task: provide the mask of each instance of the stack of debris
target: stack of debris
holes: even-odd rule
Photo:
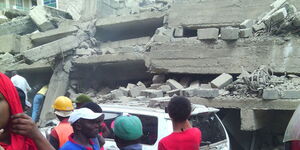
[[[258,21],[253,26],[253,31],[258,32],[257,34],[268,31],[275,34],[287,33],[291,32],[292,33],[297,33],[298,31],[297,29],[300,25],[299,23],[300,15],[295,6],[291,4],[286,0],[278,0],[276,1],[270,5],[271,9],[270,11],[265,13],[260,16]]]

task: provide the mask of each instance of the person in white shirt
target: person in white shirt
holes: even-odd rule
[[[18,75],[16,71],[13,71],[12,74],[11,80],[15,87],[17,87],[24,91],[26,97],[25,100],[26,106],[30,108],[32,106],[30,102],[29,103],[27,94],[31,89],[31,88],[28,83],[26,79],[23,77],[19,75]]]

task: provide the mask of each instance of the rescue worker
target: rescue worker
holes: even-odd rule
[[[7,76],[0,72],[0,131],[1,129],[0,138],[0,145],[3,149],[8,150],[52,150],[54,149],[44,136],[41,133],[37,127],[33,122],[30,117],[23,113],[23,108],[22,110],[21,102],[16,89],[12,82]]]
[[[199,150],[202,135],[200,130],[197,128],[193,128],[189,122],[188,119],[191,113],[191,105],[190,101],[186,98],[181,96],[176,96],[171,99],[167,107],[168,113],[172,121],[173,129],[173,133],[172,133],[166,137],[160,140],[158,147],[158,150]]]
[[[55,109],[54,112],[59,120],[60,122],[57,126],[52,129],[49,140],[53,147],[57,150],[61,147],[68,141],[68,137],[73,133],[73,129],[71,125],[68,121],[70,115],[74,109],[71,99],[68,98],[64,96],[61,96],[57,97],[52,107]]]
[[[37,122],[39,118],[41,106],[43,104],[46,93],[48,89],[48,85],[44,85],[37,93],[34,97],[33,101],[32,114],[31,116],[34,122]]]
[[[63,145],[63,147],[59,150],[100,150],[100,148],[99,144],[95,144],[97,143],[97,136],[99,132],[100,124],[98,123],[104,121],[104,115],[101,113],[96,113],[91,110],[87,108],[81,108],[76,110],[70,115],[69,121],[73,127],[74,133],[69,136],[69,141]]]
[[[80,107],[86,103],[91,102],[93,102],[91,98],[89,96],[82,94],[78,96],[75,100],[75,101],[72,102],[76,104],[76,109],[82,108]]]
[[[143,133],[142,125],[141,121],[137,116],[129,115],[127,116],[121,116],[115,119],[114,124],[113,131],[115,135],[115,141],[117,145],[120,150],[142,150],[142,146],[140,143],[140,138],[142,137]]]

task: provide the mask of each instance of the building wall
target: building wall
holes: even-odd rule
[[[31,6],[32,8],[32,4],[31,0],[0,0],[0,10],[11,8],[9,9],[15,9],[27,11],[30,10]]]

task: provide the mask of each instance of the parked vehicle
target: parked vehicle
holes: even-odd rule
[[[137,107],[114,105],[105,105],[101,104],[102,109],[105,114],[105,124],[109,127],[114,119],[119,116],[129,114],[138,116],[141,120],[143,125],[143,130],[144,136],[140,139],[144,150],[156,150],[158,146],[159,140],[173,132],[171,119],[170,119],[168,114],[164,110],[158,109],[141,107]],[[192,113],[189,119],[193,127],[198,127],[202,132],[202,141],[200,147],[201,150],[230,150],[230,145],[229,138],[226,130],[224,126],[221,121],[216,114],[219,110],[214,108],[208,107],[201,105],[194,105]],[[106,142],[104,146],[106,150],[118,150],[113,138],[114,138],[112,129],[110,128],[112,134],[106,137]]]

